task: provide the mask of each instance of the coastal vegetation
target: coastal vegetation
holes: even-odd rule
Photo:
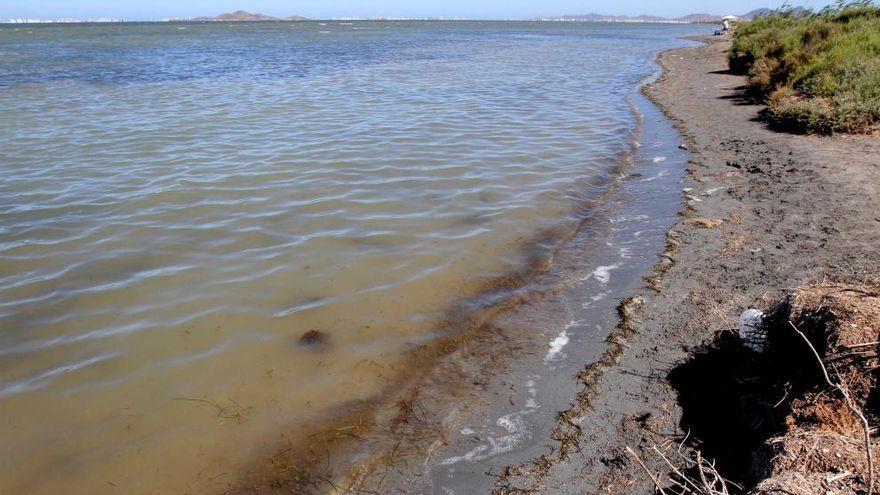
[[[872,133],[880,129],[880,8],[872,1],[842,2],[817,12],[783,9],[738,26],[728,56],[730,69],[734,72],[748,75],[748,92],[768,103],[767,118],[774,127],[799,132],[827,134],[838,132],[851,133]]]

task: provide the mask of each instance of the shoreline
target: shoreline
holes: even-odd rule
[[[364,387],[356,387],[367,380],[344,383],[330,391],[336,393],[341,405],[330,416],[312,412],[290,420],[252,442],[246,441],[242,433],[239,439],[230,434],[217,435],[218,445],[226,445],[215,450],[222,453],[230,452],[213,462],[189,456],[193,465],[208,465],[188,486],[210,492],[215,485],[234,493],[287,488],[296,491],[301,485],[317,490],[332,487],[348,465],[346,457],[351,451],[361,455],[355,459],[360,466],[375,459],[367,459],[362,447],[367,448],[375,439],[373,431],[395,442],[395,431],[408,430],[418,440],[432,433],[426,423],[424,407],[430,403],[424,390],[410,385],[419,381],[435,361],[444,361],[449,366],[424,381],[442,385],[436,398],[440,405],[455,408],[472,397],[483,395],[500,407],[473,423],[478,430],[483,418],[511,418],[503,406],[519,407],[512,419],[523,419],[534,427],[530,429],[536,441],[544,441],[543,424],[535,424],[536,414],[526,418],[521,409],[538,409],[528,404],[533,389],[539,396],[542,417],[537,420],[548,424],[556,411],[565,407],[576,383],[570,379],[583,363],[596,359],[591,354],[605,350],[602,340],[614,328],[614,321],[591,321],[589,325],[581,323],[581,328],[569,329],[568,324],[574,322],[564,310],[583,308],[581,302],[590,300],[590,294],[600,300],[589,310],[601,314],[603,319],[613,320],[616,301],[632,290],[620,284],[634,280],[637,285],[642,272],[635,274],[629,263],[621,260],[630,255],[655,257],[663,244],[663,236],[679,207],[680,195],[675,187],[661,187],[673,191],[670,200],[646,206],[643,201],[636,216],[658,218],[655,206],[663,206],[663,226],[644,230],[645,235],[639,240],[651,238],[649,247],[640,242],[628,243],[626,252],[617,239],[605,238],[619,229],[640,230],[650,221],[634,218],[622,222],[621,226],[614,225],[620,215],[632,209],[628,197],[620,198],[621,191],[632,190],[634,184],[658,179],[650,184],[665,183],[667,179],[652,177],[659,170],[674,169],[675,181],[681,180],[685,159],[670,159],[664,166],[652,165],[651,154],[646,161],[639,158],[644,175],[630,173],[634,160],[631,155],[638,153],[636,129],[642,129],[630,124],[639,119],[627,111],[634,105],[609,105],[596,114],[603,115],[607,113],[609,121],[616,124],[604,135],[615,152],[603,155],[589,149],[582,159],[579,154],[574,162],[574,175],[579,178],[569,195],[574,200],[565,204],[580,205],[573,214],[577,220],[565,223],[572,228],[563,230],[576,237],[574,247],[559,255],[556,246],[563,237],[560,229],[546,229],[546,237],[535,227],[517,238],[543,245],[538,252],[545,253],[552,247],[556,261],[563,259],[562,271],[555,270],[535,282],[535,287],[521,288],[520,282],[533,282],[529,276],[532,270],[540,276],[543,266],[534,265],[531,271],[498,271],[499,280],[495,276],[482,275],[480,282],[491,282],[491,294],[502,293],[513,300],[502,309],[515,305],[523,308],[516,311],[516,317],[494,318],[499,306],[481,307],[468,299],[458,299],[450,314],[439,322],[452,330],[474,329],[465,333],[439,332],[428,346],[425,338],[404,343],[406,366],[397,361],[376,372],[383,384],[400,385],[403,391],[390,397],[383,393],[362,393]],[[249,418],[250,411],[266,410],[252,400],[240,400],[239,394],[224,394],[232,405],[227,410],[226,402],[214,402],[207,393],[173,395],[174,404],[185,408],[196,423],[215,410],[218,420],[205,430],[226,428],[225,423],[248,424],[244,427],[235,427],[236,434],[254,425],[261,425],[258,411]],[[670,35],[664,44],[635,53],[640,70],[626,79],[613,101],[622,103],[625,96],[628,103],[644,75],[657,70],[652,63],[657,51],[677,44]],[[514,376],[514,383],[502,383],[510,377],[502,371],[511,362],[519,370],[536,370],[545,375],[543,381],[530,376]],[[558,298],[560,292],[585,282],[594,293],[580,293],[586,297]],[[174,437],[178,444],[194,450],[203,439],[215,439],[210,433],[186,442],[184,435]],[[678,138],[666,138],[667,149],[662,149],[670,158],[679,156]],[[581,98],[583,111],[573,115],[593,115],[594,100]],[[302,348],[319,361],[326,347],[319,345]],[[143,477],[149,483],[172,485],[171,476]],[[302,332],[292,330],[288,332],[293,338],[283,340],[299,352],[301,341],[295,339]],[[364,360],[355,364],[365,370],[364,375],[383,365]],[[273,369],[266,370],[247,368],[262,379],[273,380]],[[461,366],[481,366],[465,376],[478,376],[477,380],[462,380]],[[115,484],[129,483],[129,479],[140,479],[140,475],[128,475],[124,470],[119,472],[127,477],[112,480]],[[480,467],[470,474],[482,482],[492,482]],[[519,431],[506,437],[493,437],[505,441],[520,442]],[[156,449],[158,455],[142,457],[146,460],[164,461],[166,454]],[[188,465],[172,463],[174,473],[186,473]],[[537,312],[525,308],[535,308],[535,299],[550,302]],[[579,127],[572,132],[572,142],[577,144],[583,135]],[[459,283],[455,290],[461,297],[472,293]],[[438,424],[443,425],[448,410],[438,410]],[[596,162],[597,170],[609,170],[609,173],[593,176],[590,172]],[[514,459],[505,457],[497,462],[511,462],[527,459],[531,454]],[[388,450],[391,456],[401,453],[393,443]],[[235,392],[255,389],[244,386],[244,379]],[[184,458],[183,449],[172,449],[173,454]],[[652,121],[666,121],[651,111]],[[456,358],[463,353],[470,360],[465,363]],[[558,185],[547,188],[549,193],[558,192]],[[284,308],[299,308],[280,300]],[[496,319],[504,319],[504,327],[496,326]],[[572,66],[569,60],[562,60],[560,66]],[[542,256],[528,258],[542,264]],[[440,457],[440,462],[462,452]],[[173,425],[182,431],[186,422]],[[547,155],[536,155],[536,160],[548,159]],[[267,349],[278,350],[279,346],[268,344]],[[643,192],[650,189],[647,185],[636,190]],[[640,105],[654,108],[637,98]],[[291,365],[311,359],[293,360]],[[379,416],[378,426],[370,418]],[[494,382],[484,377],[499,376]],[[476,441],[476,437],[464,439],[464,442]],[[512,330],[505,326],[515,320]],[[231,375],[237,366],[228,366]],[[542,146],[531,148],[540,153]],[[514,253],[513,247],[502,254]],[[559,156],[570,157],[574,155],[562,153]],[[662,151],[655,147],[648,152]],[[606,157],[599,162],[594,157]],[[486,242],[487,252],[493,252]],[[330,377],[330,372],[318,372]],[[464,313],[477,309],[475,314]],[[320,361],[314,367],[323,367]]]
[[[704,37],[705,45],[663,52],[657,59],[664,72],[658,81],[645,87],[644,93],[674,123],[691,153],[682,217],[669,233],[669,243],[652,277],[647,277],[648,288],[620,304],[620,328],[609,340],[611,347],[600,362],[587,366],[578,378],[583,387],[573,407],[561,414],[558,429],[562,434],[562,455],[538,458],[528,465],[509,466],[500,478],[493,493],[653,493],[654,485],[626,452],[627,447],[645,455],[654,445],[679,444],[695,448],[705,439],[693,437],[690,427],[695,420],[684,407],[682,394],[669,375],[717,334],[734,329],[740,312],[749,307],[767,307],[797,286],[822,279],[854,284],[877,275],[880,239],[880,160],[880,139],[861,136],[814,137],[783,134],[768,130],[758,117],[759,108],[741,95],[742,78],[727,73],[725,53],[728,41]],[[653,471],[666,472],[651,456],[642,455]]]
[[[556,412],[565,408],[577,391],[574,377],[585,363],[598,360],[607,348],[606,338],[617,323],[617,303],[643,285],[642,277],[651,272],[667,242],[666,234],[682,204],[680,186],[686,166],[686,153],[678,148],[679,138],[670,124],[641,91],[645,84],[657,79],[661,73],[659,66],[641,82],[627,99],[637,122],[631,152],[622,158],[618,176],[571,235],[554,249],[553,269],[543,271],[521,290],[526,292],[487,323],[486,331],[469,334],[463,343],[396,403],[400,409],[409,408],[414,418],[413,422],[392,418],[397,434],[384,436],[390,444],[360,461],[347,479],[338,481],[344,492],[387,493],[471,493],[491,491],[498,467],[545,452]],[[571,307],[572,303],[589,315],[581,330],[567,334]],[[489,431],[495,418],[505,432],[493,437]],[[629,252],[622,259],[608,260],[609,251]],[[561,354],[567,364],[540,357]],[[471,404],[457,403],[465,397]],[[452,387],[456,380],[467,382]]]
[[[380,490],[372,485],[378,477],[380,485],[395,477],[387,475],[388,464],[407,471],[412,460],[426,461],[450,442],[447,436],[450,421],[464,421],[461,417],[479,411],[500,415],[499,410],[485,404],[503,395],[503,405],[522,397],[505,395],[510,381],[528,382],[542,365],[541,360],[527,364],[519,362],[546,351],[552,336],[520,325],[535,313],[549,323],[556,315],[546,316],[545,301],[576,284],[580,276],[591,277],[592,267],[583,273],[572,267],[554,268],[559,258],[588,257],[578,265],[601,264],[593,245],[606,244],[594,231],[606,230],[620,206],[622,190],[643,175],[632,170],[638,168],[647,174],[657,172],[640,148],[645,126],[645,105],[655,110],[640,90],[661,75],[657,67],[636,86],[626,100],[636,124],[627,138],[628,147],[617,155],[604,177],[592,179],[588,186],[601,188],[599,195],[573,207],[570,220],[535,234],[520,248],[527,263],[521,268],[488,281],[480,290],[450,305],[445,319],[431,341],[412,345],[399,368],[408,370],[395,381],[389,381],[385,391],[369,400],[350,403],[326,421],[317,421],[301,430],[314,432],[301,442],[283,443],[258,458],[229,488],[233,494],[280,487],[321,493],[324,488],[341,492],[386,493],[387,483]],[[658,170],[661,177],[669,172],[667,181],[680,181],[685,169],[685,153],[676,148],[677,139],[668,139],[669,166]],[[682,200],[675,188],[666,206],[670,217],[675,215]],[[463,408],[449,397],[471,397],[481,405]],[[656,250],[635,253],[654,259],[662,246],[659,242]],[[577,361],[573,370],[561,378],[568,383],[583,361]],[[652,264],[636,270],[636,285]],[[663,237],[672,219],[656,233]],[[557,396],[563,407],[570,394]],[[478,474],[491,486],[491,481],[481,469]],[[411,486],[393,493],[414,493]],[[617,301],[633,289],[622,289]],[[489,305],[474,304],[481,300],[493,300]],[[606,311],[613,318],[615,302]],[[589,237],[590,247],[584,247],[583,236]],[[653,115],[653,120],[665,120],[661,115]]]

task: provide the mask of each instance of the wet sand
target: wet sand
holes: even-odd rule
[[[653,494],[653,484],[624,452],[627,446],[643,452],[669,441],[697,446],[703,439],[689,435],[688,411],[679,402],[679,394],[667,376],[699,346],[720,333],[734,328],[741,310],[782,299],[787,292],[806,283],[825,280],[859,283],[878,274],[880,251],[880,138],[861,136],[814,137],[778,133],[767,129],[760,119],[760,107],[741,96],[743,78],[727,73],[724,40],[709,39],[707,45],[663,53],[659,59],[665,75],[645,92],[675,122],[691,154],[682,217],[670,232],[666,255],[646,287],[620,306],[621,321],[606,356],[579,376],[582,388],[572,407],[560,415],[556,440],[547,455],[500,471],[495,493],[581,494],[586,493]]]

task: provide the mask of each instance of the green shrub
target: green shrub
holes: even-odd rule
[[[737,29],[728,56],[730,70],[748,76],[748,88],[751,93],[765,99],[768,104],[768,119],[772,125],[795,131],[822,133],[842,132],[859,133],[873,132],[880,128],[880,8],[866,1],[839,4],[816,13],[807,12],[798,14],[793,11],[783,11],[743,24]]]

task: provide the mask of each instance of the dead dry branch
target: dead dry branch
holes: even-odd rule
[[[867,477],[868,495],[873,495],[874,468],[873,455],[871,444],[871,431],[869,423],[863,411],[856,403],[842,379],[838,376],[839,381],[835,382],[831,379],[826,366],[820,355],[809,339],[794,323],[789,320],[789,324],[792,328],[805,342],[815,357],[823,374],[824,378],[828,385],[840,392],[847,406],[861,421],[863,430],[863,438],[867,464]]]
[[[741,488],[723,477],[716,468],[715,463],[704,458],[699,450],[688,454],[682,452],[681,448],[670,451],[666,451],[653,444],[651,451],[669,469],[667,474],[658,474],[651,470],[638,454],[631,447],[626,447],[626,452],[639,466],[652,482],[657,492],[662,495],[730,495],[730,486]]]

